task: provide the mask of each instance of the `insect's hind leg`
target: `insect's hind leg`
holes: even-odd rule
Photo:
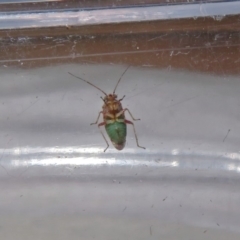
[[[131,124],[133,127],[135,138],[137,146],[140,148],[146,149],[146,148],[139,145],[138,140],[137,134],[135,128],[134,123],[130,121],[125,119],[124,122],[127,124]],[[132,114],[129,110],[130,109],[126,108],[124,109],[120,112],[117,114],[117,117],[121,116],[124,112],[128,111],[129,114],[134,121],[137,121],[141,119],[135,119]]]
[[[125,120],[126,125],[127,124],[131,124],[133,127],[135,137],[136,143],[139,148],[146,149],[146,148],[139,145],[138,140],[137,134],[135,128],[134,123],[128,120]],[[137,119],[135,120],[140,120],[138,119]]]
[[[102,122],[98,124],[98,126],[99,130],[107,145],[108,146],[104,149],[104,153],[109,147],[109,144],[100,127],[105,125],[105,122]],[[100,111],[97,118],[96,122],[89,124],[92,125],[97,124],[101,114],[104,114],[102,113],[104,112]]]
[[[105,125],[105,122],[101,122],[103,123],[99,123],[98,126],[99,130],[107,145],[108,146],[104,149],[104,153],[109,147],[109,144],[101,129],[100,127]],[[100,117],[100,112],[99,115]],[[99,120],[99,117],[98,118]]]

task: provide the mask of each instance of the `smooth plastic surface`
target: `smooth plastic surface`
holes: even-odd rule
[[[240,137],[239,92],[240,85],[239,76],[219,76],[168,69],[161,70],[150,67],[130,67],[120,83],[117,92],[119,97],[126,96],[122,103],[124,107],[128,107],[134,116],[142,119],[135,124],[141,146],[145,146],[147,150],[137,149],[131,125],[128,129],[127,145],[123,151],[117,151],[112,146],[104,153],[105,143],[98,131],[98,127],[89,125],[95,121],[102,104],[101,93],[85,83],[70,76],[67,72],[71,72],[92,82],[107,92],[111,92],[127,65],[91,64],[61,65],[24,70],[10,67],[1,68],[0,110],[1,114],[0,127],[1,160],[0,177],[1,194],[0,199],[0,237],[7,240],[24,239],[59,239],[98,239],[102,240],[123,239],[174,239],[190,240],[207,239],[211,240],[240,239],[239,226],[240,219],[239,204],[240,195],[239,190],[240,155],[239,148]]]

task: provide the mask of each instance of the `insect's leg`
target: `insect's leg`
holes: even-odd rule
[[[125,94],[121,99],[118,100],[121,101],[125,98]]]
[[[99,130],[105,141],[107,145],[107,146],[104,150],[104,152],[108,149],[109,145],[109,144],[101,129],[100,127],[105,125],[105,122],[101,122],[103,123],[99,123],[98,126]],[[99,115],[100,115],[100,114],[99,113]]]
[[[125,123],[127,124],[131,124],[133,127],[135,137],[137,146],[140,148],[146,149],[146,148],[139,145],[138,140],[138,139],[135,128],[134,123],[130,121],[125,119]]]
[[[123,114],[125,111],[128,111],[129,114],[134,121],[141,120],[139,119],[135,119],[131,113],[128,108],[126,108],[123,110]]]
[[[100,97],[103,101],[105,104],[105,101],[103,97]]]
[[[104,112],[100,111],[97,118],[96,122],[89,124],[92,125],[97,124],[101,114],[104,114],[102,113]]]

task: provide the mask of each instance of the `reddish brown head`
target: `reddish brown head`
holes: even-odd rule
[[[117,96],[114,92],[113,94],[108,94],[108,95],[104,97],[104,102],[113,101],[117,100]]]

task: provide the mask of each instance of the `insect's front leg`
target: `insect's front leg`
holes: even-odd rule
[[[125,94],[121,99],[118,100],[121,101],[125,98]]]
[[[92,125],[97,124],[101,114],[103,114],[103,111],[100,111],[97,118],[96,122],[89,124]]]

